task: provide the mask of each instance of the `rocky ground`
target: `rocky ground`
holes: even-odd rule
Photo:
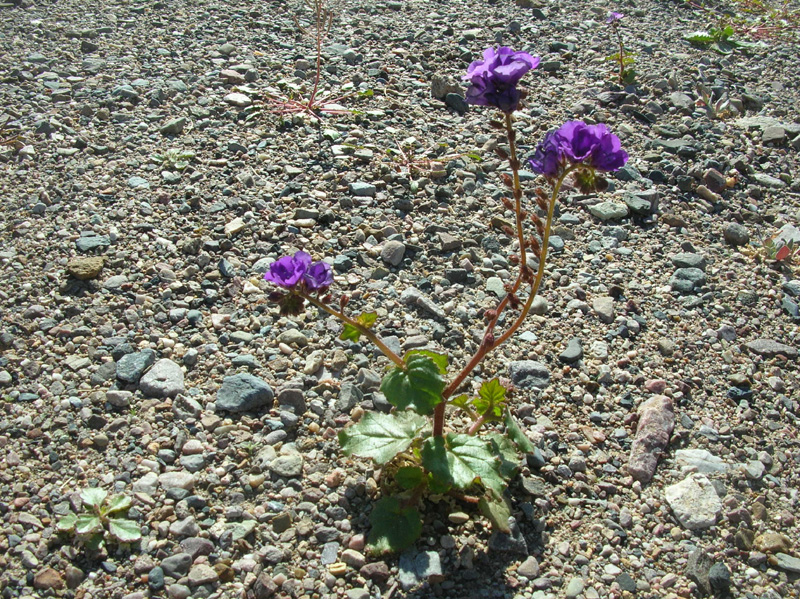
[[[258,109],[267,90],[310,90],[315,56],[313,39],[298,32],[310,13],[291,2],[227,0],[21,2],[0,7],[0,123],[5,144],[0,150],[0,410],[0,585],[3,597],[321,597],[581,598],[725,596],[771,599],[800,596],[799,283],[796,265],[771,261],[761,245],[772,236],[800,241],[798,38],[777,33],[726,56],[685,42],[685,33],[745,14],[745,6],[638,0],[614,6],[578,0],[533,3],[504,0],[340,2],[322,56],[324,93],[348,93],[346,114],[282,119]],[[501,163],[492,150],[505,142],[488,128],[489,110],[465,107],[460,76],[485,47],[499,42],[543,57],[541,68],[527,76],[528,104],[515,118],[523,153],[529,153],[547,130],[573,118],[609,123],[632,157],[602,194],[563,193],[542,298],[523,330],[484,364],[477,379],[499,375],[516,383],[512,405],[538,452],[527,456],[509,494],[516,523],[512,535],[496,534],[472,507],[445,496],[426,503],[424,534],[414,549],[399,556],[368,556],[364,541],[379,474],[369,463],[342,457],[335,433],[366,410],[386,409],[378,385],[386,362],[367,345],[338,341],[339,323],[314,313],[285,319],[266,301],[262,274],[273,259],[302,248],[336,268],[335,294],[350,294],[352,310],[375,309],[380,336],[394,349],[434,346],[462,365],[481,338],[481,312],[495,305],[514,269],[507,260],[515,246],[503,234]],[[61,517],[80,508],[79,491],[94,486],[130,497],[141,542],[94,553],[54,528]],[[636,84],[620,87],[606,56],[616,51],[604,19],[609,8],[625,13],[621,31],[635,59]],[[754,42],[738,20],[736,39]]]

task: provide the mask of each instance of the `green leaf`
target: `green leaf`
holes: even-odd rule
[[[445,384],[441,376],[439,366],[427,355],[414,354],[406,357],[406,368],[396,367],[385,376],[381,385],[381,390],[389,402],[400,410],[410,407],[420,415],[430,415],[442,400],[442,394]]]
[[[83,502],[87,507],[98,508],[105,500],[107,496],[107,492],[101,488],[87,488],[80,492],[80,496]]]
[[[433,473],[428,472],[427,479],[427,484],[428,488],[432,494],[437,494],[442,495],[446,493],[451,490],[452,486],[450,483],[441,481],[435,477]]]
[[[76,525],[77,517],[75,514],[70,513],[59,520],[57,524],[57,530],[60,532],[70,532],[74,531]]]
[[[529,439],[528,439],[520,428],[517,422],[508,409],[507,408],[505,416],[505,423],[507,434],[522,452],[526,454],[534,452],[535,448]]]
[[[372,525],[368,538],[371,552],[378,554],[392,552],[399,552],[411,546],[420,536],[422,529],[422,524],[419,511],[413,507],[403,507],[397,497],[382,497],[375,505],[370,515],[370,521]]]
[[[499,461],[498,469],[501,476],[507,481],[514,477],[519,469],[520,457],[515,446],[510,439],[498,433],[493,433],[487,436],[487,437],[493,452]]]
[[[103,546],[104,542],[104,535],[101,533],[95,533],[90,536],[84,543],[87,549],[94,551],[99,550]]]
[[[415,489],[423,483],[424,477],[423,471],[420,467],[414,466],[400,467],[395,475],[395,479],[398,485],[403,488],[408,490]]]
[[[121,518],[112,518],[108,520],[110,534],[120,542],[125,543],[129,543],[137,541],[141,539],[140,527],[133,521]]]
[[[102,511],[103,515],[111,514],[127,510],[131,507],[131,498],[122,494],[111,497],[106,507]]]
[[[359,328],[348,323],[345,323],[343,330],[340,336],[340,340],[350,340],[354,342],[358,342],[362,333]],[[376,312],[371,312],[369,313],[361,313],[356,319],[357,323],[368,329],[372,327],[376,321],[378,316]]]
[[[475,398],[472,402],[479,414],[485,417],[487,421],[498,420],[501,418],[502,414],[503,403],[505,399],[506,389],[500,384],[498,379],[496,378],[482,384],[479,391],[479,397]]]
[[[423,466],[428,469],[436,480],[444,484],[449,484],[460,489],[467,489],[477,482],[501,495],[506,485],[499,471],[499,461],[493,453],[488,443],[476,437],[464,434],[447,433],[446,437],[430,437],[424,441],[421,453]]]
[[[377,464],[385,464],[410,446],[416,436],[425,425],[427,420],[412,412],[403,412],[392,414],[379,414],[371,412],[367,412],[360,422],[339,432],[338,437],[344,454],[372,458]]]
[[[692,43],[701,44],[705,45],[715,41],[715,37],[709,32],[704,30],[699,30],[685,36],[685,38]]]
[[[460,409],[469,415],[472,419],[476,419],[476,415],[474,411],[470,406],[471,401],[466,394],[462,394],[450,400],[450,404],[455,407]]]
[[[86,535],[103,531],[102,523],[99,517],[93,514],[81,514],[77,516],[75,524],[75,530],[77,534]]]
[[[724,55],[731,54],[733,51],[735,46],[731,43],[726,41],[720,41],[712,43],[710,47],[718,53]]]
[[[447,373],[448,360],[448,356],[427,350],[411,350],[405,354],[404,359],[408,364],[410,356],[425,356],[431,359],[439,368],[439,373],[443,375]]]
[[[734,30],[732,26],[731,25],[727,25],[720,33],[719,31],[720,41],[726,41],[734,34]]]
[[[496,497],[491,494],[483,497],[479,501],[479,507],[484,515],[492,522],[493,527],[505,533],[511,533],[508,520],[511,515],[510,509],[506,500],[502,497]]]

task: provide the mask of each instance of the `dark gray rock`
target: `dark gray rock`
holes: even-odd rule
[[[156,355],[154,351],[150,349],[146,349],[139,352],[127,354],[123,356],[117,361],[116,368],[116,375],[118,379],[124,382],[134,384],[138,383],[147,368],[153,365],[155,361]]]
[[[91,233],[93,234],[83,234],[76,242],[77,251],[88,252],[100,248],[108,247],[110,244],[110,237],[106,235],[98,235]]]
[[[723,563],[716,563],[709,569],[708,577],[710,586],[713,591],[719,594],[726,594],[729,592],[731,583],[731,573],[728,567]]]
[[[521,361],[512,361],[509,365],[509,377],[516,386],[522,388],[534,388],[543,389],[549,385],[550,375],[547,366],[543,363],[531,360],[523,360]]]
[[[576,337],[569,340],[566,348],[559,356],[559,360],[565,363],[570,364],[579,361],[583,356],[582,340]]]
[[[350,382],[342,383],[339,395],[334,404],[334,410],[339,413],[347,413],[363,400],[363,394],[357,386]]]
[[[793,347],[783,344],[773,340],[765,339],[757,339],[746,344],[746,347],[752,352],[758,355],[769,358],[775,357],[776,355],[781,354],[791,359],[796,359],[798,355],[798,350]]]
[[[469,107],[464,97],[459,93],[448,93],[445,97],[445,104],[449,107],[456,111],[459,115],[463,115],[467,112]]]
[[[747,245],[750,239],[748,231],[743,225],[736,223],[729,223],[724,230],[723,235],[726,242],[734,247]]]
[[[182,552],[166,558],[161,562],[161,567],[165,575],[177,579],[188,573],[193,562],[192,554]]]
[[[675,271],[670,281],[671,288],[676,291],[683,293],[688,293],[693,291],[698,288],[702,287],[706,282],[706,276],[704,272],[698,268],[680,268]]]
[[[274,400],[274,394],[270,386],[264,380],[247,373],[240,373],[224,379],[216,397],[216,405],[217,409],[233,412],[251,411],[262,408],[271,408]]]
[[[711,594],[712,589],[709,580],[709,573],[712,566],[712,561],[708,554],[702,549],[696,549],[690,553],[687,563],[685,572],[687,577],[696,583],[701,592],[706,595]]]

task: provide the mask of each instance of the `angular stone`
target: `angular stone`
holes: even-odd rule
[[[567,347],[563,350],[559,356],[559,360],[567,364],[571,364],[580,360],[583,356],[583,351],[581,339],[576,337],[569,340]]]
[[[664,491],[666,500],[681,525],[690,530],[697,530],[713,526],[716,522],[718,516],[722,510],[722,504],[713,485],[705,475],[693,472],[682,481],[668,487]]]
[[[619,219],[627,217],[629,213],[629,209],[627,205],[612,201],[606,201],[589,207],[589,212],[594,216],[602,221],[605,221]]]
[[[194,587],[214,583],[218,581],[219,577],[215,570],[205,563],[201,563],[193,567],[189,573],[188,578],[189,586]]]
[[[529,556],[517,569],[517,573],[531,580],[532,580],[538,577],[540,570],[540,566],[535,556]]]
[[[696,549],[690,553],[686,567],[686,576],[697,584],[702,593],[706,595],[711,594],[711,586],[709,580],[709,573],[712,566],[712,561],[708,554],[702,549]]]
[[[271,408],[275,396],[269,385],[261,379],[247,373],[241,373],[224,379],[217,394],[216,403],[217,409],[233,412],[251,411],[262,408]]]
[[[710,474],[724,472],[729,468],[728,464],[720,458],[703,449],[680,449],[675,452],[676,464],[682,468],[690,467],[703,474]]]
[[[160,130],[161,134],[166,135],[179,135],[184,129],[189,120],[185,117],[178,117],[168,121],[162,126]]]
[[[768,554],[787,553],[791,550],[792,546],[791,540],[783,534],[771,532],[766,532],[755,537],[753,546],[757,551]]]
[[[139,380],[139,388],[146,397],[165,398],[170,397],[174,398],[179,394],[185,392],[183,368],[170,359],[164,358],[155,363],[151,369]]]
[[[395,267],[401,263],[404,257],[406,250],[406,246],[401,241],[389,240],[384,245],[381,251],[381,259],[388,264]]]
[[[247,95],[240,93],[235,92],[227,94],[224,98],[225,102],[234,106],[241,107],[246,107],[252,105],[252,101]]]
[[[61,590],[64,586],[64,581],[62,575],[56,570],[52,568],[46,568],[35,575],[33,579],[33,585],[36,590]]]
[[[127,354],[123,356],[117,361],[116,368],[116,375],[119,380],[129,383],[134,384],[138,383],[145,370],[154,364],[156,355],[154,351],[150,349],[146,349],[139,352]]]
[[[674,428],[675,418],[672,400],[668,397],[663,395],[657,395],[647,401],[639,407],[638,412],[639,417],[636,434],[631,446],[631,451],[628,466],[628,472],[636,479],[644,483],[649,482],[654,475],[659,456],[668,446],[670,436]]]
[[[615,316],[614,299],[609,296],[595,297],[591,306],[601,321],[609,324],[614,322]]]
[[[183,552],[168,557],[161,561],[161,566],[165,575],[177,579],[189,572],[191,566],[193,562],[192,556],[188,553]]]
[[[798,350],[792,347],[773,340],[765,339],[757,339],[746,344],[746,347],[752,352],[758,355],[768,358],[772,358],[780,354],[784,355],[788,358],[793,359],[797,358],[798,354]]]
[[[676,291],[683,293],[687,293],[702,287],[706,282],[706,276],[704,272],[698,268],[679,268],[674,273],[670,281],[671,288]]]
[[[784,553],[778,553],[775,557],[775,565],[779,568],[795,574],[800,574],[800,558],[794,557]]]

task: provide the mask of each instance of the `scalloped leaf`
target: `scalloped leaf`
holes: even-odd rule
[[[480,499],[478,504],[481,511],[491,522],[494,528],[507,534],[511,532],[508,522],[511,512],[510,508],[506,500],[502,497],[496,497],[490,494]]]
[[[370,515],[371,529],[368,536],[369,549],[371,553],[377,554],[401,551],[411,546],[420,536],[422,529],[422,523],[419,511],[413,507],[403,507],[398,498],[394,497],[382,497],[375,505]]]
[[[122,493],[111,497],[106,506],[101,512],[106,515],[128,510],[131,506],[132,503],[130,498]]]
[[[342,450],[345,455],[357,455],[363,457],[371,458],[380,465],[388,462],[401,452],[408,448],[421,430],[428,423],[426,419],[412,412],[403,412],[392,414],[383,414],[367,412],[359,422],[339,432],[338,436]]]
[[[75,528],[77,520],[77,515],[70,513],[61,518],[57,523],[56,527],[59,532],[73,532]]]
[[[409,490],[419,487],[424,481],[424,472],[420,467],[414,466],[406,466],[398,469],[395,475],[395,479],[398,485],[404,489]]]
[[[400,410],[404,410],[409,407],[419,414],[424,415],[432,414],[436,406],[443,401],[441,394],[445,387],[445,383],[441,375],[439,365],[426,355],[413,354],[406,357],[406,368],[395,367],[384,378],[381,385],[381,390],[389,402]]]
[[[339,338],[341,340],[350,340],[354,342],[358,342],[362,333],[360,329],[348,323],[345,323],[341,334]],[[372,327],[376,321],[378,316],[376,312],[364,313],[360,314],[355,320],[359,324],[368,329]]]
[[[448,355],[441,354],[428,350],[410,350],[405,354],[404,359],[407,363],[411,356],[425,356],[429,358],[438,366],[440,374],[445,375],[447,371],[448,361]]]
[[[443,485],[451,485],[460,489],[467,489],[479,482],[485,487],[491,489],[501,496],[506,484],[500,472],[500,463],[487,442],[470,435],[449,433],[444,437],[430,437],[424,441],[421,452],[423,466],[432,474],[433,478]]]
[[[95,533],[102,533],[103,529],[102,523],[99,517],[93,514],[81,514],[76,517],[75,528],[75,533],[82,535],[87,535]]]
[[[110,534],[120,542],[123,543],[131,543],[141,539],[140,529],[136,522],[121,518],[111,518],[108,520],[109,530]]]
[[[103,504],[108,494],[103,488],[86,488],[80,492],[80,496],[83,502],[87,507],[98,508]]]
[[[499,379],[495,378],[482,384],[479,390],[479,396],[475,398],[472,402],[479,414],[485,417],[487,421],[499,420],[502,416],[503,406],[505,399],[506,389],[500,384]]]

